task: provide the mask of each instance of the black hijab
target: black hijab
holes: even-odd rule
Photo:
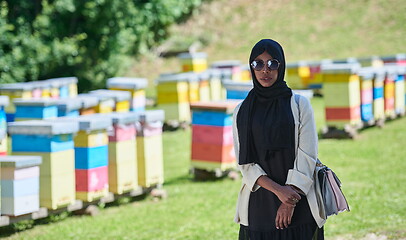
[[[256,163],[258,160],[258,156],[253,145],[253,138],[257,137],[252,134],[252,121],[255,112],[256,104],[265,104],[266,108],[265,118],[260,121],[264,123],[264,132],[265,138],[258,140],[264,145],[259,149],[265,149],[268,151],[273,152],[288,148],[294,144],[293,132],[291,127],[285,127],[289,119],[289,114],[291,115],[290,99],[293,93],[284,80],[285,70],[285,59],[283,50],[279,43],[270,39],[262,39],[252,49],[249,60],[249,64],[258,56],[265,52],[269,53],[272,57],[280,62],[278,70],[278,77],[275,83],[269,87],[263,87],[257,80],[251,64],[250,68],[254,86],[246,98],[241,105],[237,117],[237,124],[240,148],[239,155],[239,164]]]

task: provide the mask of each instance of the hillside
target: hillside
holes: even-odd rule
[[[358,1],[342,0],[319,1],[315,0],[304,1],[296,0],[258,0],[254,1],[238,0],[212,0],[203,5],[199,12],[182,25],[174,26],[171,30],[172,36],[162,47],[167,50],[183,48],[193,43],[200,45],[199,51],[207,52],[209,63],[217,60],[236,59],[245,63],[251,48],[260,38],[272,38],[280,42],[285,50],[287,62],[291,62],[299,60],[318,60],[326,58],[336,59],[350,57],[362,57],[374,55],[391,55],[397,53],[406,52],[405,42],[406,34],[406,4],[401,0],[362,0]],[[180,62],[175,58],[158,58],[153,53],[134,62],[134,66],[127,75],[146,77],[151,80],[155,79],[158,73],[180,71]]]

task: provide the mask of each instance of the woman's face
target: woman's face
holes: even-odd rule
[[[268,60],[272,60],[273,58],[270,54],[265,51],[260,55],[258,56],[253,60],[262,60],[265,64],[265,66],[259,71],[254,70],[255,75],[259,83],[264,87],[269,87],[273,85],[276,81],[278,77],[278,70],[270,70],[266,65],[268,64],[266,64]]]

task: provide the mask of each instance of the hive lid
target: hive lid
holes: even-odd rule
[[[9,134],[14,135],[12,134],[33,135],[49,135],[70,134],[74,133],[79,130],[79,126],[77,122],[73,121],[64,121],[58,118],[59,119],[45,120],[36,120],[26,121],[12,122],[8,123],[8,127],[7,130]]]
[[[193,72],[187,72],[185,73],[178,73],[172,74],[174,73],[161,74],[157,80],[155,80],[159,83],[170,82],[185,82],[198,81],[199,79],[198,74],[197,74]]]
[[[370,67],[363,67],[365,68],[360,68],[358,71],[358,75],[360,76],[362,80],[369,80],[373,79],[375,75],[374,68]]]
[[[59,109],[68,111],[77,110],[81,108],[82,106],[82,99],[78,98],[61,98],[57,100],[57,105]]]
[[[287,70],[289,68],[295,68],[308,66],[310,64],[306,61],[297,61],[299,62],[287,63],[286,65]]]
[[[149,122],[164,121],[165,117],[165,113],[164,110],[149,110],[142,112],[138,112],[138,121],[141,122]]]
[[[23,83],[12,83],[10,84],[4,84],[0,85],[0,93],[2,90],[9,91],[31,91],[33,87],[34,86],[29,84]]]
[[[177,57],[181,59],[200,58],[207,58],[207,54],[203,52],[198,52],[192,53],[186,52],[184,53],[179,53]]]
[[[115,77],[113,78],[109,78],[107,81],[107,87],[110,88],[129,89],[137,90],[138,89],[145,89],[148,85],[148,80],[145,78],[137,78],[119,77]]]
[[[77,84],[78,80],[76,77],[63,77],[59,78],[54,78],[46,80],[47,81],[57,84],[61,85],[76,84]]]
[[[253,87],[253,83],[252,81],[246,82],[238,82],[227,80],[225,81],[223,81],[223,85],[227,90],[248,91],[252,89]]]
[[[42,157],[40,156],[15,156],[12,155],[8,156],[0,156],[0,165],[1,167],[5,167],[18,168],[16,169],[22,168],[24,168],[41,165],[42,161]]]
[[[81,108],[88,108],[96,106],[99,104],[99,98],[96,96],[88,94],[79,94],[75,97],[81,101]]]
[[[190,106],[192,110],[209,110],[225,112],[229,114],[233,112],[235,108],[242,100],[224,100],[220,101],[202,102],[199,102],[191,103]]]
[[[127,91],[114,90],[100,89],[99,90],[95,90],[88,93],[91,95],[94,95],[104,97],[110,97],[114,99],[114,101],[118,102],[123,101],[130,100],[131,98],[131,93]]]
[[[106,129],[112,126],[112,118],[107,114],[94,114],[90,115],[84,115],[71,119],[75,119],[79,124],[79,130],[87,131],[98,130]]]
[[[346,63],[342,63],[338,64],[326,64],[321,66],[321,71],[324,73],[337,74],[355,74],[361,66],[359,63],[354,63],[350,64]]]
[[[242,63],[238,60],[223,60],[221,61],[216,61],[211,64],[211,68],[226,68],[239,67],[241,64]]]
[[[13,100],[13,103],[17,106],[37,106],[42,107],[55,106],[58,104],[56,99],[23,99],[17,98]]]
[[[123,113],[115,112],[113,113],[107,114],[112,120],[113,124],[124,124],[135,123],[138,119],[138,114],[134,112]]]

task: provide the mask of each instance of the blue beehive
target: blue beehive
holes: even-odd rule
[[[223,81],[223,86],[225,87],[227,94],[227,99],[245,99],[247,96],[249,92],[253,87],[253,85],[251,81],[249,82],[239,82],[227,81]]]
[[[362,68],[358,73],[359,76],[361,81],[360,80],[361,87],[360,85],[361,93],[361,119],[364,123],[368,123],[368,125],[372,125],[374,121],[373,110],[373,82],[374,74],[373,69],[369,68]]]
[[[35,156],[4,156],[0,157],[1,173],[1,204],[2,208],[1,215],[7,215],[16,216],[34,212],[39,210],[39,166],[41,163],[41,157]]]
[[[15,119],[16,121],[23,120],[33,120],[48,119],[55,118],[58,116],[57,101],[50,99],[31,99],[27,100],[23,99],[16,99],[13,101],[16,107]]]

